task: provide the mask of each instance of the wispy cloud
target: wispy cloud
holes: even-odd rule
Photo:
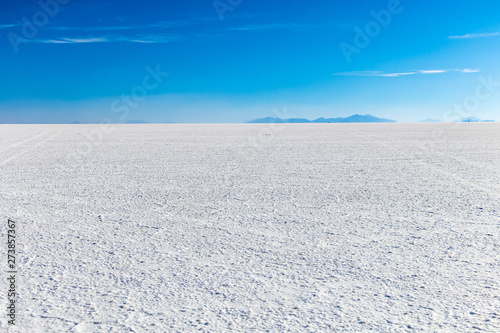
[[[448,71],[446,70],[419,70],[418,73],[423,74],[436,74],[445,73]]]
[[[89,43],[104,43],[119,42],[142,43],[166,43],[176,41],[187,38],[177,34],[167,33],[162,33],[165,29],[203,24],[215,20],[212,18],[200,18],[182,21],[163,21],[145,25],[133,25],[129,24],[113,26],[86,26],[82,27],[70,26],[57,26],[47,27],[48,30],[57,31],[65,35],[51,36],[50,38],[31,40],[34,42],[48,44],[66,44]],[[306,27],[302,25],[292,24],[271,23],[273,24],[261,24],[233,27],[227,29],[223,32],[207,34],[190,32],[189,36],[207,37],[224,36],[229,31],[250,31],[280,29],[289,29]],[[151,34],[140,33],[140,31],[152,31]]]
[[[22,24],[2,24],[4,25],[0,25],[0,29],[6,29],[19,26]]]
[[[378,77],[396,77],[412,75],[417,75],[440,74],[453,72],[470,73],[474,73],[481,71],[478,69],[471,69],[468,68],[464,69],[448,69],[426,70],[416,70],[405,72],[393,72],[371,71],[359,71],[345,72],[335,73],[331,75],[338,76],[355,76]]]
[[[105,38],[61,38],[59,39],[55,39],[37,40],[38,42],[52,44],[65,44],[84,43],[96,43],[105,42],[109,41]]]
[[[458,71],[464,73],[476,73],[481,71],[478,69],[456,69],[453,71]]]
[[[404,72],[402,73],[385,73],[377,75],[377,76],[384,77],[395,77],[411,75],[417,74],[417,72]]]
[[[47,30],[64,31],[102,31],[125,30],[144,30],[148,29],[161,28],[165,29],[191,26],[198,25],[210,22],[215,20],[215,18],[196,18],[196,19],[172,21],[162,21],[154,23],[145,24],[139,25],[135,24],[108,26],[50,26],[46,28]]]
[[[132,36],[110,35],[107,36],[97,37],[77,37],[79,38],[71,37],[72,38],[67,37],[48,39],[33,40],[35,42],[49,44],[67,44],[90,43],[104,43],[119,42],[142,43],[166,43],[178,40],[181,38],[179,36],[167,35],[136,35]]]
[[[183,21],[161,21],[154,23],[139,25],[122,23],[121,25],[111,26],[50,26],[45,29],[52,31],[52,36],[42,39],[30,40],[34,42],[48,44],[67,44],[90,43],[100,43],[123,42],[148,44],[161,43],[167,43],[184,39],[180,34],[165,32],[166,29],[193,26],[216,20],[213,18],[197,18]]]
[[[447,37],[450,39],[463,39],[482,38],[486,38],[491,37],[500,36],[500,32],[494,32],[490,33],[486,33],[470,34],[451,36]]]

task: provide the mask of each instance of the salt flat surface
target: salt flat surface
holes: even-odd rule
[[[366,332],[447,332],[500,331],[500,238],[500,124],[291,124],[287,125],[249,124],[241,125],[115,125],[105,134],[95,125],[0,125],[0,212],[4,245],[7,217],[17,221],[21,281],[17,332],[159,332],[224,331],[247,332]],[[6,315],[1,315],[0,328],[6,329]],[[5,296],[6,282],[0,286]]]

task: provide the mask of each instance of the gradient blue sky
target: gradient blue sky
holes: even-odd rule
[[[397,0],[373,1],[217,0],[218,12],[213,0],[157,1],[99,1],[59,0],[59,9],[50,6],[47,14],[37,1],[4,0],[0,6],[0,123],[32,123],[99,122],[104,119],[120,122],[141,119],[153,122],[242,122],[264,116],[285,116],[311,118],[348,116],[358,112],[403,121],[416,121],[428,118],[450,121],[453,108],[461,115],[500,120],[500,86],[484,87],[484,81],[500,82],[499,56],[500,52],[500,4],[498,0],[473,1],[449,0],[437,1]],[[356,28],[364,30],[368,24],[371,36],[346,60],[341,45],[356,47]],[[170,73],[156,86],[148,77],[148,67]],[[389,8],[393,12],[383,25],[374,25],[372,11],[378,13]],[[125,102],[121,97],[145,91],[148,95]],[[143,90],[145,76],[150,90]],[[27,26],[35,23],[35,33]],[[58,0],[43,1],[51,4]]]

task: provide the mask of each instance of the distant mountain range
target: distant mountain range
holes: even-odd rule
[[[467,117],[454,121],[457,122],[494,122],[494,120],[483,120],[476,117]]]
[[[302,118],[294,118],[284,119],[273,117],[260,118],[249,121],[246,123],[395,123],[396,121],[384,118],[379,118],[368,114],[362,115],[357,114],[344,118],[340,117],[334,118],[325,118],[321,117],[317,119],[313,120]],[[454,122],[495,122],[495,120],[485,120],[474,117],[467,117],[453,121]],[[125,124],[152,124],[151,122],[143,119],[133,119],[125,122]],[[438,123],[442,121],[430,118],[418,121],[421,123]],[[96,123],[80,121],[76,120],[69,123],[71,124],[98,124]],[[153,124],[175,124],[171,122],[157,122]],[[7,122],[7,124],[11,123],[14,124],[17,122]],[[0,125],[5,122],[0,121]],[[45,124],[39,122],[37,124]],[[119,124],[118,122],[113,124]]]
[[[130,120],[123,123],[125,124],[151,124],[150,122],[145,120],[140,119],[138,120]],[[83,122],[76,120],[78,121],[73,121],[69,124],[95,124],[97,123],[87,122]],[[121,124],[119,123],[112,123],[115,124]]]
[[[313,120],[306,119],[302,118],[295,118],[285,119],[269,117],[264,118],[260,118],[247,122],[250,123],[370,123],[393,122],[397,122],[391,119],[379,118],[368,114],[364,115],[355,114],[355,115],[345,118],[323,118],[323,117]]]

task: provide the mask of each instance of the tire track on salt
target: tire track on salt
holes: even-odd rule
[[[4,140],[1,141],[0,144],[5,144],[3,143],[8,142],[20,139],[33,134],[32,132],[30,133],[29,133],[22,135],[12,138]],[[35,133],[36,135],[36,132]]]
[[[0,150],[0,154],[1,153],[10,149],[14,147],[16,147],[26,142],[28,142],[39,137],[43,135],[48,131],[46,130],[45,129],[42,133],[33,137],[23,141],[15,144],[13,144],[4,149]]]
[[[57,132],[57,133],[46,139],[23,151],[10,157],[5,160],[1,162],[0,161],[0,166],[1,166],[18,157],[41,145],[55,137],[60,134],[60,131]],[[25,141],[29,141],[31,140],[35,138],[33,138]],[[45,132],[41,134],[41,135],[45,133]],[[39,134],[37,137],[40,136]]]

